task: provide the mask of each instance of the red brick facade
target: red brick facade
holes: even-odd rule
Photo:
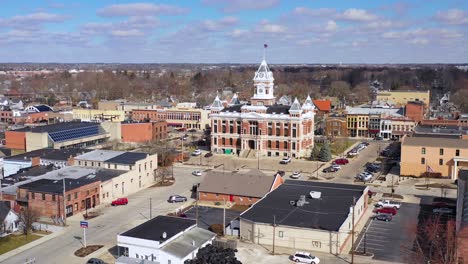
[[[418,123],[422,121],[424,117],[424,113],[425,109],[424,104],[420,102],[408,102],[405,107],[405,116],[413,120]]]
[[[157,122],[135,123],[121,123],[121,138],[122,142],[138,142],[140,143],[154,141],[164,139],[167,137],[167,123],[164,121],[155,121]]]
[[[13,131],[5,131],[5,135],[6,147],[10,149],[21,150],[26,150],[26,136],[25,132]]]

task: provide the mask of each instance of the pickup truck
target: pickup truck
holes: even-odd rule
[[[401,205],[402,204],[393,201],[387,200],[382,200],[376,203],[376,207],[391,208],[399,209]]]

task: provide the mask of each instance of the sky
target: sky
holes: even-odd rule
[[[0,62],[123,63],[257,63],[262,60],[264,44],[268,44],[266,51],[267,61],[271,63],[468,63],[468,0],[413,0],[409,1],[371,0],[184,0],[139,1],[119,0],[85,0],[77,1],[43,0],[2,0],[0,11]]]

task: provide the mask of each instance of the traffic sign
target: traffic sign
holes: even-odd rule
[[[83,228],[88,228],[88,222],[86,221],[80,221],[80,227]]]

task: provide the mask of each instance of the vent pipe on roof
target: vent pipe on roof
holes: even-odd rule
[[[310,194],[311,198],[314,199],[320,199],[321,197],[321,192],[315,191],[311,191]]]
[[[164,239],[166,239],[167,235],[167,233],[165,232],[163,232],[162,237]]]
[[[195,242],[196,241],[192,240],[192,246],[195,247]]]

